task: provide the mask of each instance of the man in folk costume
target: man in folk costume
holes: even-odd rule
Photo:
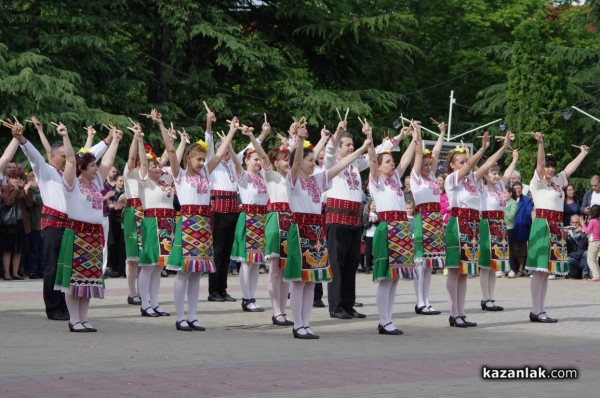
[[[38,150],[22,135],[15,135],[23,151],[28,160],[37,179],[43,203],[41,225],[41,230],[45,263],[44,275],[43,296],[48,319],[55,320],[70,320],[65,300],[64,292],[54,290],[58,259],[63,235],[68,221],[66,200],[63,191],[63,173],[66,161],[63,142],[59,141],[53,144],[49,156],[48,164]],[[112,136],[110,133],[107,138],[94,146],[90,150],[91,154],[98,160],[103,156],[112,140]],[[40,124],[37,129],[42,129]]]
[[[230,154],[228,151],[210,175],[211,185],[211,206],[213,225],[214,264],[217,272],[209,274],[209,292],[208,301],[222,302],[227,301],[235,302],[237,300],[227,293],[227,280],[229,265],[236,227],[240,212],[238,194],[238,184]],[[212,123],[215,113],[209,112],[206,125],[205,140],[208,146],[208,155],[206,160],[210,161],[215,154],[215,149],[212,131]]]
[[[355,297],[356,274],[360,259],[361,227],[361,216],[363,193],[360,172],[368,168],[370,163],[366,155],[362,155],[332,180],[332,188],[327,191],[327,209],[326,214],[327,236],[329,251],[329,259],[333,275],[332,281],[328,286],[328,294],[330,317],[339,319],[366,318],[364,314],[358,312],[354,309]],[[354,152],[353,136],[347,131],[347,120],[341,120],[332,139],[326,144],[325,168],[329,169],[343,158]],[[397,145],[395,138],[383,143],[378,151],[390,149]]]

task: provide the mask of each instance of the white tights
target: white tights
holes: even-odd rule
[[[381,326],[385,326],[386,329],[391,330],[397,329],[396,328],[393,323],[388,326],[385,325],[392,322],[393,308],[398,283],[398,279],[387,279],[379,281],[376,293],[376,300],[379,316],[379,322]]]
[[[298,330],[298,334],[305,334],[304,329],[298,329],[310,326],[310,318],[313,306],[314,296],[314,282],[291,282],[290,304],[294,319],[294,329]]]
[[[429,298],[429,293],[432,275],[432,269],[423,268],[417,263],[414,269],[418,276],[413,279],[416,297],[417,301],[417,305],[419,308],[424,307],[430,307]]]
[[[158,307],[158,296],[160,287],[162,266],[152,265],[146,265],[141,267],[141,269],[138,280],[140,295],[142,303],[141,306],[144,309]]]
[[[283,281],[283,269],[280,268],[280,258],[272,258],[268,260],[270,262],[269,271],[268,289],[273,310],[273,316],[277,317],[279,315],[285,313],[285,309],[287,305],[287,296],[289,288],[287,282]]]
[[[241,266],[239,274],[240,285],[242,293],[244,299],[248,300],[256,297],[256,291],[258,282],[259,274],[259,264],[255,263],[241,262]],[[259,307],[253,303],[247,306],[250,308]]]
[[[467,285],[467,275],[460,275],[459,269],[455,268],[449,268],[446,285],[448,296],[448,300],[451,307],[451,314],[453,317],[464,316],[465,312],[464,308],[465,304]]]
[[[531,312],[536,315],[544,312],[545,300],[547,290],[549,274],[548,272],[537,271],[533,273],[533,277],[531,280],[531,285],[530,285],[532,301],[532,308]],[[545,315],[541,315],[540,318],[545,318]]]
[[[496,280],[495,272],[492,272],[490,268],[480,267],[480,282],[483,298],[483,300],[494,300],[494,296]]]
[[[190,321],[196,320],[197,307],[199,295],[201,272],[185,272],[179,271],[177,274],[174,285],[174,301],[177,314],[177,320],[178,322],[186,319],[184,310],[186,293],[187,293],[188,305],[188,315],[187,319]]]
[[[137,287],[137,280],[140,270],[140,268],[137,261],[128,260],[126,263],[126,272],[129,291],[129,297],[140,296],[138,285]]]
[[[83,329],[84,327],[80,325],[74,325],[77,323],[81,323],[88,322],[88,313],[90,301],[90,298],[76,297],[72,296],[70,293],[66,293],[65,298],[66,304],[69,311],[70,317],[70,322],[72,326],[76,329]]]

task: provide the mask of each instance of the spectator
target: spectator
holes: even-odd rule
[[[591,272],[591,279],[588,281],[595,282],[600,282],[600,272],[598,264],[598,254],[600,247],[600,205],[593,205],[590,210],[589,224],[586,225],[582,218],[579,220],[583,231],[588,234],[589,242],[587,258],[588,266]]]
[[[373,238],[376,227],[379,223],[378,218],[376,211],[375,203],[371,198],[365,207],[364,206],[363,217],[364,239],[365,243],[364,264],[364,272],[368,274],[372,272],[373,266],[373,257],[372,253],[373,243]]]
[[[516,195],[513,187],[509,186],[505,186],[505,190],[504,193],[506,201],[506,204],[504,212],[504,219],[507,230],[508,241],[510,257],[511,269],[508,274],[508,278],[514,278],[516,275],[514,269],[519,267],[514,267],[514,257],[512,254],[514,250],[513,246],[514,234],[514,228],[515,218],[517,211],[518,205],[516,199]],[[498,272],[503,275],[503,271],[497,271],[497,276],[503,276],[498,274]]]
[[[586,192],[583,198],[580,208],[580,214],[588,216],[591,206],[595,204],[600,204],[600,175],[593,175],[590,180],[591,189]]]
[[[570,218],[569,224],[566,226],[567,234],[567,248],[569,269],[568,278],[581,279],[586,273],[586,269],[588,268],[587,261],[588,237],[583,231],[580,225],[580,216],[574,213]]]
[[[515,217],[513,240],[513,251],[511,254],[516,260],[515,265],[519,268],[513,269],[519,277],[524,276],[524,269],[528,248],[528,242],[532,221],[531,214],[533,210],[533,202],[530,197],[523,193],[523,186],[519,181],[512,184],[517,202],[517,211]]]
[[[21,252],[26,251],[28,247],[27,234],[30,230],[30,223],[28,209],[32,202],[31,197],[26,194],[24,188],[24,174],[13,169],[8,175],[8,183],[3,187],[1,196],[2,206],[2,224],[0,227],[0,246],[2,249],[2,258],[4,270],[4,280],[22,280],[23,278],[18,273],[20,262]]]
[[[579,214],[579,210],[581,203],[580,199],[577,196],[573,185],[569,184],[565,189],[566,195],[565,199],[563,217],[564,217],[563,224],[568,226],[571,218],[571,215],[575,214]]]
[[[440,211],[443,217],[443,224],[446,226],[451,215],[451,209],[449,208],[449,204],[448,197],[445,191],[445,180],[447,176],[446,172],[441,174],[437,176],[437,184],[441,191],[440,200]]]
[[[404,178],[404,188],[403,192],[404,192],[405,201],[407,202],[409,201],[414,203],[414,198],[411,190],[410,179],[410,175]]]
[[[124,176],[118,176],[113,190],[114,194],[108,200],[109,236],[106,244],[108,248],[108,265],[111,270],[110,277],[116,278],[126,276],[125,267],[126,260],[125,251],[125,242],[122,221],[122,213],[125,206],[124,187]]]
[[[520,182],[522,186],[522,194],[527,196],[528,194],[529,196],[529,185],[521,183],[521,174],[518,170],[514,170],[511,175],[510,178],[510,182],[511,186],[518,182],[519,184]]]
[[[30,279],[37,279],[43,277],[44,265],[43,249],[41,235],[41,212],[43,204],[40,193],[39,187],[34,173],[30,172],[27,176],[27,183],[24,188],[25,192],[31,197],[32,204],[29,210],[30,224],[31,230],[29,234],[29,246],[27,268],[26,272],[28,273]]]

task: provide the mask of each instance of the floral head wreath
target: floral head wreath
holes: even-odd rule
[[[249,145],[247,149],[244,152],[244,159],[250,158],[249,157],[255,150],[253,146],[251,145]]]
[[[309,142],[311,141],[305,140],[304,139],[303,148],[305,149],[309,149],[311,150],[315,147]]]
[[[423,152],[423,156],[427,158],[432,158],[432,153],[428,149],[424,149]]]
[[[280,150],[278,151],[284,152],[289,151],[289,147],[285,144],[281,144],[283,145],[280,145],[278,149]]]
[[[144,146],[146,153],[147,159],[150,160],[157,160],[157,156],[153,151],[151,146],[150,145],[146,145]]]
[[[87,154],[91,153],[89,149],[84,147],[84,148],[79,149],[77,155],[82,157]]]
[[[196,143],[200,148],[202,151],[207,152],[208,152],[208,144],[202,140],[201,139],[197,141],[196,142]]]
[[[457,145],[454,150],[456,153],[460,153],[466,155],[468,155],[468,150],[467,148],[463,146]]]

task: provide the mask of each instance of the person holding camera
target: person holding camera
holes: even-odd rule
[[[572,214],[568,223],[565,227],[567,238],[567,246],[569,270],[568,277],[575,279],[581,279],[588,267],[587,259],[588,243],[588,237],[586,233],[584,233],[580,225],[580,220],[582,217],[577,214]]]

